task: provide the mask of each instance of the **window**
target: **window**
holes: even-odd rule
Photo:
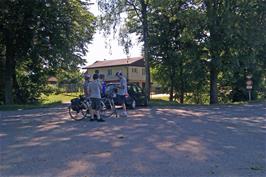
[[[112,74],[112,69],[108,69],[107,75],[111,76]]]
[[[132,91],[135,93],[142,93],[142,89],[140,87],[133,85],[132,85],[130,89]]]
[[[142,75],[145,75],[145,68],[143,68],[142,71]]]
[[[137,94],[137,88],[134,86],[132,86],[132,88],[135,94],[136,92]]]
[[[99,70],[95,70],[95,73],[99,73]]]
[[[136,86],[136,89],[137,93],[142,93],[143,92],[141,88],[138,86]]]
[[[137,68],[132,68],[132,73],[138,73]]]

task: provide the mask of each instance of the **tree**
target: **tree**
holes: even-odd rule
[[[209,61],[210,61],[209,67],[210,71],[210,104],[214,104],[218,103],[217,88],[217,79],[219,72],[220,63],[221,61],[220,56],[222,52],[222,45],[219,45],[222,43],[224,30],[222,25],[222,14],[219,13],[223,12],[223,0],[213,0],[215,1],[209,0],[205,0],[206,9],[207,25],[207,29],[209,33],[209,45],[210,57]]]
[[[145,87],[148,98],[149,100],[150,96],[150,61],[148,41],[149,36],[148,31],[148,14],[149,0],[98,0],[98,4],[103,14],[101,17],[101,27],[108,33],[106,34],[110,34],[111,27],[116,28],[123,18],[122,19],[122,14],[127,14],[127,17],[129,20],[132,19],[136,22],[133,26],[126,26],[130,29],[124,31],[125,33],[130,32],[139,34],[142,36],[141,41],[143,41],[143,46],[145,65],[146,78],[145,83]],[[126,35],[121,35],[124,36]]]
[[[175,84],[176,86],[177,70],[178,66],[180,62],[180,57],[177,52],[180,50],[179,45],[180,25],[179,20],[175,15],[177,11],[176,12],[176,8],[178,8],[177,3],[171,5],[171,1],[166,1],[162,2],[158,2],[151,5],[151,12],[149,18],[149,24],[150,28],[149,31],[150,37],[149,41],[150,51],[152,58],[152,66],[157,69],[157,73],[161,72],[160,76],[165,79],[162,80],[157,77],[154,77],[158,80],[164,83],[165,87],[169,88],[170,95],[169,100],[173,102],[174,88]]]
[[[193,1],[185,0],[167,0],[163,1],[155,0],[146,1],[146,9],[148,32],[147,44],[148,54],[155,74],[158,74],[156,78],[160,82],[166,87],[170,94],[170,101],[179,96],[180,102],[183,102],[187,94],[187,98],[191,97],[198,103],[203,101],[202,95],[209,94],[209,104],[215,104],[221,102],[226,102],[231,100],[236,101],[236,96],[245,99],[246,90],[245,87],[245,77],[247,73],[252,73],[254,77],[254,89],[253,94],[255,95],[258,90],[263,90],[263,80],[265,77],[265,39],[265,3],[260,0],[253,0],[249,1],[243,0],[236,1],[232,0],[197,0]],[[141,35],[143,40],[144,32],[142,7],[144,7],[140,0],[131,1],[127,0],[118,0],[114,1],[102,0],[100,3],[101,8],[105,13],[102,19],[104,29],[109,32],[112,26],[114,29],[121,20],[121,14],[127,14],[125,21],[126,32],[134,32]],[[209,92],[204,91],[209,83]]]
[[[254,89],[253,93],[255,96],[255,90],[262,90],[263,80],[265,77],[265,69],[262,69],[265,64],[265,59],[262,57],[265,52],[265,15],[265,3],[259,0],[247,1],[229,1],[219,0],[211,1],[207,0],[201,1],[175,1],[168,0],[164,1],[151,1],[149,21],[150,35],[150,46],[152,57],[152,62],[158,81],[168,88],[170,95],[170,100],[173,100],[173,92],[177,92],[182,103],[184,92],[197,97],[196,102],[202,102],[198,99],[200,95],[205,94],[205,86],[209,81],[210,85],[210,90],[209,94],[210,100],[210,104],[215,104],[221,101],[226,102],[230,99],[234,101],[241,99],[245,100],[247,96],[245,87],[246,77],[248,72],[253,74],[254,84]],[[209,75],[209,79],[206,79],[207,69],[205,66],[208,66]],[[174,89],[172,85],[176,85]]]
[[[5,103],[10,104],[19,99],[27,99],[28,94],[34,92],[33,98],[37,97],[40,90],[45,83],[45,77],[48,72],[57,68],[72,69],[85,62],[82,56],[84,56],[87,50],[86,44],[91,41],[94,30],[94,17],[87,9],[87,4],[78,0],[63,1],[65,0],[53,1],[38,1],[34,0],[26,1],[21,1],[3,0],[0,5],[0,22],[1,26],[0,30],[1,42],[5,49],[4,56],[6,61],[4,74],[5,78]],[[25,95],[18,95],[25,92]]]
[[[229,1],[219,0],[213,1],[205,0],[207,19],[207,30],[209,33],[208,47],[211,59],[210,62],[210,103],[217,103],[219,94],[218,90],[231,89],[231,97],[234,101],[247,99],[245,86],[246,72],[249,72],[254,74],[255,83],[260,83],[261,81],[260,67],[261,59],[258,54],[262,49],[265,44],[265,32],[265,20],[263,20],[265,15],[265,3],[259,0],[245,1]],[[220,88],[217,89],[217,84]]]
[[[246,1],[244,0],[237,1],[229,0],[230,1],[220,0],[211,1],[209,0],[204,0],[204,4],[206,8],[206,15],[207,22],[206,31],[208,31],[209,35],[207,46],[210,54],[210,103],[213,104],[218,103],[219,85],[225,88],[223,85],[226,79],[228,78],[229,87],[239,93],[239,87],[241,87],[241,92],[245,92],[244,85],[245,87],[245,72],[248,70],[244,68],[249,68],[250,72],[255,69],[260,60],[257,54],[261,50],[265,43],[265,36],[265,20],[263,20],[265,15],[265,3],[259,0]],[[250,68],[249,66],[254,66],[254,68]],[[230,75],[230,77],[226,77]]]
[[[150,35],[150,50],[152,58],[151,63],[159,77],[155,77],[161,84],[168,88],[170,96],[169,99],[171,102],[175,98],[179,98],[180,103],[184,103],[184,97],[186,92],[193,92],[193,87],[197,88],[200,87],[193,84],[199,84],[203,85],[204,82],[196,82],[205,79],[204,74],[204,65],[200,58],[200,51],[202,47],[201,41],[203,37],[202,28],[204,24],[200,12],[195,8],[191,2],[179,0],[179,1],[168,0],[166,1],[158,1],[151,5],[151,12],[149,17]]]
[[[4,54],[5,50],[3,45],[0,44],[0,75],[1,73],[0,78],[0,105],[3,104],[4,96],[4,77],[2,73],[4,73],[4,67],[5,61]]]

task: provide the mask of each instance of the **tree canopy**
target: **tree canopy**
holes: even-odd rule
[[[265,2],[261,0],[253,0],[249,1],[243,0],[236,1],[232,0],[152,0],[147,1],[135,0],[98,0],[103,13],[102,20],[103,27],[108,31],[112,28],[116,28],[117,23],[121,22],[121,14],[126,14],[124,25],[126,26],[124,32],[129,33],[135,33],[140,34],[143,38],[145,30],[142,25],[146,25],[146,45],[143,46],[149,57],[152,69],[153,79],[161,84],[164,90],[170,94],[170,100],[179,99],[180,102],[189,101],[195,103],[206,103],[207,99],[210,104],[215,104],[219,102],[238,101],[247,100],[246,79],[246,74],[253,74],[254,85],[253,90],[254,99],[258,93],[263,94],[265,87],[265,16],[266,9]],[[143,2],[145,5],[146,24],[144,22],[142,11]],[[130,41],[124,39],[127,35],[121,35],[123,41]],[[209,98],[205,99],[208,94]]]
[[[36,0],[22,1],[4,0],[0,2],[0,41],[2,72],[1,71],[2,82],[4,86],[2,92],[4,103],[9,104],[14,102],[24,102],[32,99],[36,99],[44,88],[49,74],[55,72],[59,68],[67,70],[77,69],[79,65],[83,65],[85,61],[83,58],[87,51],[87,45],[92,39],[95,29],[94,24],[95,18],[88,10],[88,3],[78,0],[52,0],[48,1]]]
[[[104,30],[106,35],[110,35],[111,30],[119,31],[120,40],[125,46],[126,50],[130,50],[131,41],[129,37],[131,32],[139,35],[139,42],[143,42],[143,52],[146,70],[146,93],[150,94],[150,67],[152,71],[153,82],[158,82],[166,92],[170,94],[169,100],[184,103],[206,103],[215,104],[221,102],[243,101],[248,99],[248,93],[246,87],[246,76],[252,74],[253,85],[252,98],[266,98],[266,76],[266,29],[266,3],[262,0],[163,0],[96,0],[102,13],[99,17],[98,24]],[[39,0],[31,0],[27,1],[19,0],[2,0],[0,4],[0,53],[1,59],[0,64],[0,94],[1,102],[9,103],[35,100],[45,87],[47,77],[56,73],[72,70],[74,74],[78,67],[84,63],[83,57],[87,51],[87,45],[92,39],[95,29],[96,18],[89,11],[89,1],[77,0],[49,0],[45,1]]]
[[[148,41],[149,37],[148,34],[148,16],[149,12],[150,0],[98,0],[98,4],[102,14],[100,17],[100,26],[108,35],[112,29],[116,32],[117,31],[117,27],[121,22],[125,22],[122,30],[120,30],[120,40],[124,45],[127,51],[131,43],[131,40],[126,40],[129,39],[127,33],[136,33],[140,35],[140,39],[143,43],[143,52],[145,64],[146,79],[145,80],[145,89],[149,100],[150,94],[150,59]],[[137,22],[132,25],[129,25],[132,21]]]

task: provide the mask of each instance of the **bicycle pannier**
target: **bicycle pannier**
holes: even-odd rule
[[[74,111],[79,111],[81,103],[81,100],[78,98],[73,98],[75,99],[71,99],[71,106]]]

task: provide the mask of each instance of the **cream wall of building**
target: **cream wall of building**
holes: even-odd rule
[[[122,71],[122,72],[126,78],[127,76],[127,68],[126,66],[123,66],[119,67],[111,67],[101,68],[89,69],[87,70],[90,75],[92,76],[95,72],[97,70],[98,70],[100,74],[104,74],[105,76],[105,80],[108,81],[113,81],[118,80],[116,76],[115,77],[116,72],[121,71]]]
[[[104,74],[105,76],[105,80],[108,81],[112,81],[112,82],[117,80],[117,78],[115,75],[116,72],[121,71],[124,75],[129,81],[130,82],[135,82],[140,84],[140,87],[145,81],[145,69],[144,67],[132,66],[122,66],[118,67],[113,67],[99,68],[89,69],[87,70],[90,75],[92,76],[95,72],[97,70],[98,70],[100,74]]]
[[[145,82],[145,68],[143,67],[129,66],[128,69],[128,77],[130,81],[139,82]]]

